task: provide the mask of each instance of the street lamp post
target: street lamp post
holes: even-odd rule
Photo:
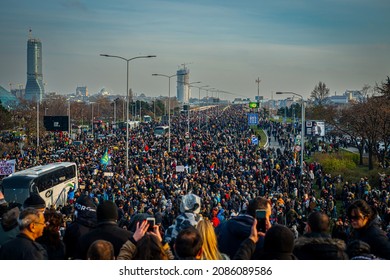
[[[139,56],[133,57],[128,59],[120,56],[105,54],[100,54],[100,56],[102,56],[112,58],[117,58],[126,61],[127,68],[126,77],[126,100],[127,104],[126,113],[126,176],[128,175],[129,167],[129,126],[128,122],[129,118],[129,62],[136,59],[143,58],[152,58],[156,57],[155,55]]]
[[[113,124],[113,129],[115,127],[116,130],[116,103],[117,99],[115,99],[114,102],[114,114],[113,119],[114,123]]]
[[[292,92],[276,92],[276,94],[291,94],[297,96],[301,98],[302,105],[301,112],[301,151],[300,164],[301,174],[303,174],[304,147],[304,137],[305,119],[305,113],[304,100],[302,95]]]
[[[258,111],[259,114],[260,112],[260,101],[259,90],[259,86],[261,81],[259,77],[257,77],[259,78],[254,81],[257,83],[257,96],[258,108],[257,112]]]
[[[210,87],[208,86],[210,85],[206,85],[204,86],[198,87],[199,91],[199,100],[198,98],[199,104],[199,108],[200,106],[200,93],[202,88]],[[200,112],[201,112],[199,109],[198,114],[198,131],[200,131]]]
[[[94,129],[94,108],[93,104],[96,102],[90,102],[91,106],[91,128],[92,138],[95,138]]]
[[[170,104],[171,102],[170,97],[171,83],[170,81],[172,77],[178,76],[178,74],[169,75],[161,74],[152,74],[152,76],[159,76],[168,78],[168,152],[170,152],[171,148],[171,126],[170,109]]]
[[[190,131],[190,102],[189,104],[190,96],[190,89],[192,84],[197,84],[202,82],[200,81],[196,81],[198,82],[194,82],[188,83],[188,92],[189,90],[188,99],[188,104],[187,121],[187,133],[188,137],[190,133],[189,129]]]

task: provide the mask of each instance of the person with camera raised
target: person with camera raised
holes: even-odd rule
[[[251,235],[252,226],[257,215],[262,214],[258,219],[258,231],[264,233],[272,226],[269,219],[271,215],[271,203],[268,199],[259,196],[251,200],[249,203],[246,211],[220,224],[216,229],[219,251],[225,254],[231,259],[233,259],[243,241]],[[260,235],[260,240],[256,244],[254,253],[252,254],[252,258],[255,259],[261,255],[264,239],[264,235]]]

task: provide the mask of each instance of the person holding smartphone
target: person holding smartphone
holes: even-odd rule
[[[233,259],[236,253],[240,247],[241,243],[251,235],[252,227],[254,220],[259,219],[258,242],[254,242],[254,248],[253,259],[255,259],[261,255],[265,233],[271,226],[270,220],[269,219],[271,215],[271,204],[269,200],[264,197],[259,196],[251,200],[249,203],[246,211],[220,224],[216,229],[217,239],[221,253],[228,255],[230,259]]]
[[[117,258],[119,260],[163,260],[174,259],[174,256],[170,248],[169,244],[166,243],[164,244],[160,233],[159,226],[155,224],[155,218],[151,217],[147,217],[146,219],[143,219],[136,222],[136,227],[135,231],[133,235],[122,247]]]
[[[255,219],[251,229],[251,234],[241,245],[239,249],[233,259],[240,260],[258,259],[265,260],[295,260],[298,258],[293,254],[294,244],[294,235],[292,230],[283,225],[279,224],[274,225],[268,230],[264,233],[257,230],[259,228],[257,219]],[[254,252],[260,236],[264,238],[263,252],[259,255],[253,256]]]

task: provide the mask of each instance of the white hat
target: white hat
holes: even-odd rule
[[[189,194],[184,196],[183,195],[180,206],[180,211],[183,213],[188,212],[192,212],[197,214],[200,212],[201,200],[199,196],[193,194]]]

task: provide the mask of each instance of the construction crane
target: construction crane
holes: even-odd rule
[[[178,66],[180,69],[180,66],[183,66],[184,69],[186,69],[186,65],[193,64],[193,62],[189,62],[187,63],[183,63]]]

